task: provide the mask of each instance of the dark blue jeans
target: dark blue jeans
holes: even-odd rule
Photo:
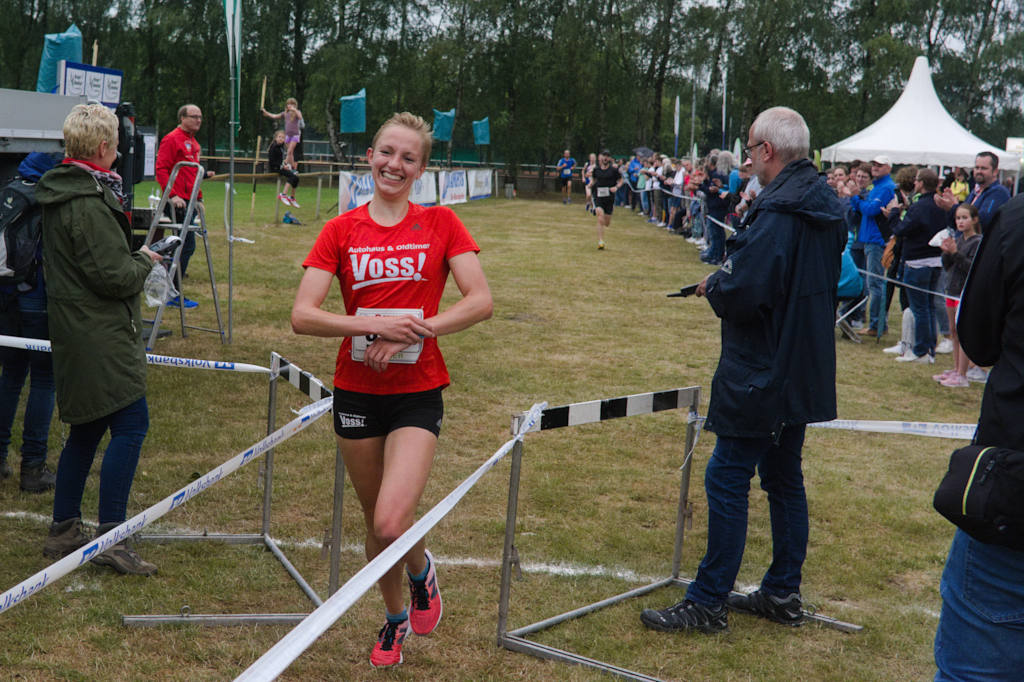
[[[54,381],[51,353],[3,347],[0,353],[4,369],[0,378],[0,461],[6,461],[12,435],[12,428],[26,376],[31,375],[22,433],[22,467],[33,467],[43,464],[46,458],[48,437],[54,406]],[[0,334],[39,339],[49,339],[45,293],[30,292],[18,295],[8,300],[7,311],[0,313]]]
[[[888,308],[885,301],[886,281],[880,277],[886,274],[881,262],[884,251],[884,246],[876,244],[865,244],[864,252],[866,260],[866,271],[877,276],[867,278],[867,285],[870,296],[870,303],[869,318],[870,328],[876,330],[879,336],[887,332],[887,320]]]
[[[934,643],[934,653],[937,669],[935,681],[970,680],[1020,680],[1024,664],[1024,552],[980,542],[957,529],[939,586],[943,603]]]
[[[911,310],[914,316],[915,345],[913,349],[914,355],[921,356],[926,354],[934,356],[936,343],[936,327],[935,310],[932,295],[916,289],[907,288],[906,292]],[[936,291],[938,283],[940,268],[932,267],[913,267],[905,266],[903,280],[906,284],[930,291]]]
[[[774,559],[761,581],[761,589],[767,594],[784,597],[800,591],[802,565],[806,556],[809,527],[808,512],[801,465],[805,426],[786,426],[777,445],[769,438],[735,438],[719,436],[705,474],[705,486],[709,510],[707,550],[694,581],[688,588],[686,598],[699,604],[713,607],[724,603],[735,582],[745,548],[750,482],[756,469],[760,476],[762,489],[768,494]]]
[[[725,229],[710,219],[705,222],[705,227],[708,240],[708,259],[716,262],[720,262],[724,259],[725,243]],[[721,222],[725,222],[725,215],[719,216],[708,213],[709,218],[713,218]]]
[[[53,521],[58,522],[81,516],[81,502],[86,481],[93,462],[98,444],[109,428],[111,436],[101,465],[98,516],[98,524],[122,522],[126,520],[127,504],[143,441],[148,429],[148,407],[144,396],[137,401],[115,412],[88,423],[70,426],[70,435],[61,455],[56,476]]]

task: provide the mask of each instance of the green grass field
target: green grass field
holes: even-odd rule
[[[421,509],[432,507],[509,438],[510,416],[541,400],[555,405],[685,386],[701,385],[703,407],[719,350],[719,323],[704,299],[668,299],[664,295],[707,274],[694,246],[618,209],[602,250],[598,252],[592,217],[576,205],[550,199],[485,200],[456,208],[477,240],[496,304],[493,319],[440,342],[452,375],[438,455]],[[728,634],[708,637],[650,633],[638,621],[641,609],[681,599],[682,590],[666,589],[538,634],[536,640],[650,675],[675,680],[897,680],[930,678],[934,673],[931,646],[940,607],[938,583],[953,528],[931,509],[931,497],[957,441],[809,428],[804,455],[812,527],[802,592],[821,613],[865,626],[855,635],[813,626],[793,630],[734,613]],[[124,614],[256,613],[309,611],[312,606],[270,553],[254,546],[146,542],[139,551],[161,569],[153,579],[126,578],[87,564],[0,616],[0,678],[23,680],[231,680],[289,631],[288,626],[126,628]],[[686,416],[681,410],[527,435],[516,539],[524,576],[513,584],[510,627],[522,626],[669,575]],[[495,646],[499,579],[509,468],[507,461],[495,466],[428,537],[446,599],[444,619],[432,637],[407,639],[404,666],[386,672],[370,669],[367,657],[382,621],[380,596],[368,593],[288,669],[281,679],[605,680],[600,673],[502,650]],[[299,189],[301,225],[274,224],[273,187],[260,185],[254,219],[249,219],[249,187],[237,197],[235,234],[256,242],[235,245],[233,344],[199,331],[180,338],[175,312],[165,324],[176,333],[156,344],[157,354],[268,365],[273,350],[329,383],[338,342],[292,335],[288,317],[302,262],[323,221],[314,221],[315,185]],[[267,380],[257,375],[150,367],[148,397],[152,419],[128,509],[132,516],[245,449],[266,433]],[[872,340],[859,345],[838,339],[839,418],[973,423],[978,413],[982,388],[945,389],[929,377],[952,364],[897,366]],[[325,595],[329,568],[319,545],[331,521],[334,445],[328,417],[276,449],[272,533],[304,576]],[[262,500],[255,462],[163,517],[149,532],[258,533]],[[5,590],[48,565],[41,553],[53,496],[20,493],[15,477],[0,485],[0,589]],[[704,432],[695,449],[691,496],[695,509],[683,554],[683,575],[693,576],[707,540],[703,471],[715,438]],[[746,555],[738,586],[755,586],[770,558],[767,504],[755,482]],[[220,184],[207,183],[210,241],[225,320],[227,313],[227,255]],[[362,567],[362,519],[350,487],[345,498],[343,581]],[[210,286],[201,247],[191,264],[184,294],[201,302],[189,323],[215,326]],[[278,393],[278,426],[309,400],[284,384]],[[95,521],[99,464],[88,483],[82,512]],[[50,463],[55,467],[65,429],[55,420],[51,433]],[[325,305],[342,310],[337,289]],[[323,210],[335,202],[325,183]]]

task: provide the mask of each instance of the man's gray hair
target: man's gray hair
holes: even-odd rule
[[[787,107],[778,106],[767,109],[758,115],[751,128],[751,135],[754,142],[766,141],[770,143],[781,161],[785,163],[809,157],[809,130],[802,116],[794,110]]]

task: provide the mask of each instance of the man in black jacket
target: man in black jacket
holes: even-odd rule
[[[717,632],[727,629],[727,606],[791,625],[802,623],[801,570],[806,553],[809,522],[801,466],[805,424],[836,418],[834,324],[837,285],[846,233],[842,205],[808,159],[809,132],[802,116],[790,109],[777,106],[760,114],[750,129],[745,152],[752,158],[752,171],[765,187],[751,206],[737,235],[731,239],[723,266],[698,285],[697,296],[705,296],[722,322],[722,352],[712,383],[710,403],[705,428],[717,434],[717,443],[704,475],[709,510],[708,549],[684,600],[663,610],[645,609],[640,618],[647,627],[658,630]],[[742,558],[746,538],[749,486],[756,468],[769,499],[774,558],[758,590],[749,595],[730,595]]]

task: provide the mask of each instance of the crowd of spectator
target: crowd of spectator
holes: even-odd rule
[[[843,303],[840,313],[857,333],[881,341],[889,331],[887,321],[894,298],[903,312],[899,341],[882,349],[901,363],[934,363],[936,354],[951,354],[954,366],[933,376],[944,387],[962,387],[987,380],[985,370],[971,365],[956,343],[955,318],[959,297],[982,235],[998,209],[1014,192],[1015,178],[999,179],[998,156],[984,151],[977,156],[973,170],[960,167],[940,169],[907,165],[897,168],[885,154],[866,161],[834,165],[821,174],[843,203],[850,237],[844,258],[862,278],[861,294]],[[630,157],[612,160],[623,181],[615,196],[615,206],[626,208],[653,225],[682,236],[701,249],[701,261],[718,266],[724,258],[726,230],[743,229],[743,215],[762,187],[749,171],[749,160],[742,164],[728,151],[713,150],[701,159],[676,158],[642,148]],[[589,187],[590,163],[580,169],[583,187]],[[588,194],[585,210],[594,211]]]
[[[903,314],[900,340],[882,350],[903,363],[934,363],[936,354],[951,353],[954,366],[932,377],[944,387],[967,387],[971,381],[984,382],[988,376],[983,369],[973,366],[959,348],[955,328],[956,312],[963,287],[982,236],[998,210],[1011,196],[1014,178],[999,182],[998,156],[984,151],[976,157],[972,174],[963,168],[944,169],[942,177],[932,168],[907,165],[894,172],[892,161],[883,154],[868,161],[834,166],[825,172],[827,182],[846,205],[850,255],[863,275],[868,299],[849,302],[843,313],[859,333],[880,340],[888,331],[886,322],[893,298],[897,298]]]

